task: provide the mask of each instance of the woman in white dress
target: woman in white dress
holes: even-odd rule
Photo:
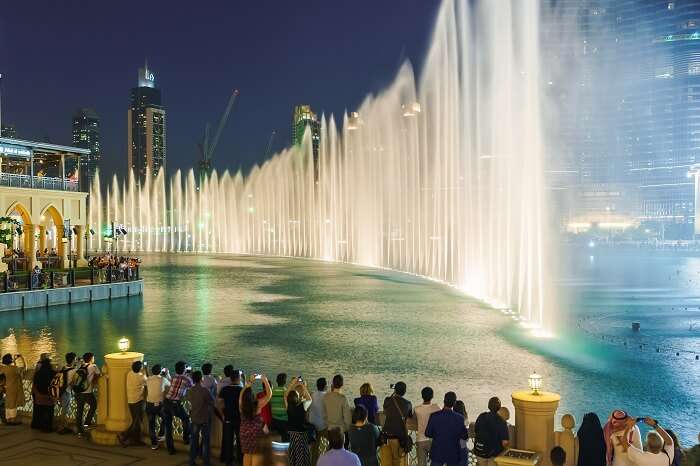
[[[607,449],[607,464],[610,466],[633,466],[633,462],[627,457],[628,443],[642,450],[641,434],[634,418],[630,417],[625,411],[619,410],[614,410],[610,416],[604,428],[604,432]]]

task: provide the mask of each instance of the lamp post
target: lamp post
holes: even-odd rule
[[[104,445],[118,445],[118,434],[124,431],[131,424],[131,417],[128,407],[128,400],[126,392],[126,382],[127,376],[131,371],[132,364],[136,361],[143,361],[143,353],[130,351],[130,343],[127,337],[123,337],[117,341],[118,352],[104,355],[105,367],[102,372],[107,376],[99,378],[98,386],[99,390],[98,403],[98,427],[91,432],[91,439],[94,443]]]
[[[61,240],[64,244],[64,249],[67,243],[68,249],[68,261],[69,265],[68,268],[72,270],[72,238],[71,219],[65,219],[63,227],[63,236]]]
[[[517,391],[512,394],[512,401],[515,408],[515,419],[516,437],[515,448],[539,453],[542,466],[550,466],[549,453],[554,445],[554,417],[560,401],[560,394],[542,391],[543,383],[543,377],[534,371],[528,378],[528,390]]]

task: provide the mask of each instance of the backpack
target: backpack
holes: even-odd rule
[[[55,374],[50,383],[49,388],[49,395],[54,401],[58,401],[60,397],[61,393],[61,388],[63,384],[64,374],[60,371]]]
[[[72,386],[73,386],[74,392],[79,393],[85,392],[88,388],[88,365],[83,364],[76,370]]]
[[[66,392],[70,384],[70,380],[68,378],[68,373],[75,368],[71,367],[65,367],[56,375],[60,374],[61,376],[61,382],[59,390],[59,394],[62,395]]]
[[[490,429],[486,429],[485,426],[478,426],[481,417],[488,415],[485,413],[480,415],[475,424],[475,435],[473,453],[480,458],[491,458],[496,450],[495,446],[493,444],[493,433]],[[482,425],[485,421],[482,417],[481,421]]]

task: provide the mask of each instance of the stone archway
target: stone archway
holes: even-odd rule
[[[53,238],[54,243],[51,249],[55,248],[56,256],[60,259],[59,266],[63,267],[68,254],[67,246],[63,241],[66,232],[64,230],[64,221],[63,217],[57,208],[51,202],[42,209],[40,216],[41,222],[39,226],[40,234],[40,251],[45,254],[47,249],[46,244],[47,228],[50,226],[47,221],[49,218],[55,228],[55,234]]]
[[[12,216],[16,212],[22,218],[22,239],[18,239],[21,245],[23,243],[23,250],[26,261],[25,266],[30,269],[35,265],[36,240],[35,235],[35,227],[32,221],[30,211],[20,202],[18,201],[11,204],[6,211],[6,216]],[[12,247],[15,248],[14,241]]]
[[[21,217],[24,224],[31,224],[31,215],[28,210],[21,202],[17,201],[10,205],[10,206],[5,213],[6,216],[11,216],[13,212],[17,212]]]

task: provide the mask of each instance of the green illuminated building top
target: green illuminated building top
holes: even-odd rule
[[[314,162],[318,160],[320,137],[320,129],[321,125],[316,115],[312,110],[310,105],[298,105],[294,108],[292,126],[292,145],[301,145],[307,126],[310,128]]]

